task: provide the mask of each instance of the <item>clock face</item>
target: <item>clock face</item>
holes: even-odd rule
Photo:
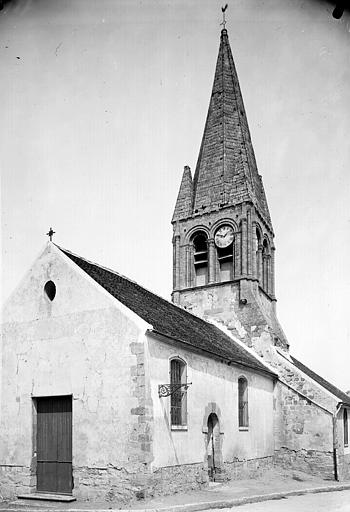
[[[214,239],[215,239],[215,243],[217,247],[222,248],[228,247],[233,241],[234,237],[234,233],[232,227],[227,225],[223,225],[216,231]]]

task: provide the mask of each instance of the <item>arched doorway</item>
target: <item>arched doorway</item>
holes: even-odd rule
[[[208,472],[209,478],[211,481],[215,481],[215,477],[217,472],[220,468],[221,457],[220,434],[220,428],[218,416],[214,413],[212,413],[208,416],[207,425],[208,430],[207,437],[207,450]]]

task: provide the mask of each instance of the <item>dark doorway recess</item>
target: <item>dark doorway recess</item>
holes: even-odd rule
[[[72,396],[57,396],[53,397],[36,398],[37,412],[37,491],[44,492],[62,494],[71,494],[72,490]]]
[[[215,413],[211,413],[208,418],[207,427],[208,427],[207,442],[208,471],[210,481],[215,481],[216,474],[219,468],[220,464],[221,455],[220,450],[220,429],[218,417]]]

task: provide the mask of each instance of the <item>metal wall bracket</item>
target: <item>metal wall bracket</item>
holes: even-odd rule
[[[185,392],[192,383],[185,383],[183,384],[162,384],[158,385],[158,393],[159,397],[167,397],[171,395],[177,391],[183,388]]]

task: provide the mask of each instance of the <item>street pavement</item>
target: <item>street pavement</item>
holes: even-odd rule
[[[215,511],[211,508],[210,512],[261,512],[346,512],[350,512],[350,490],[342,491],[313,494],[298,496],[293,496],[272,501],[268,501],[238,506],[240,508],[232,507],[234,508],[216,509]]]

